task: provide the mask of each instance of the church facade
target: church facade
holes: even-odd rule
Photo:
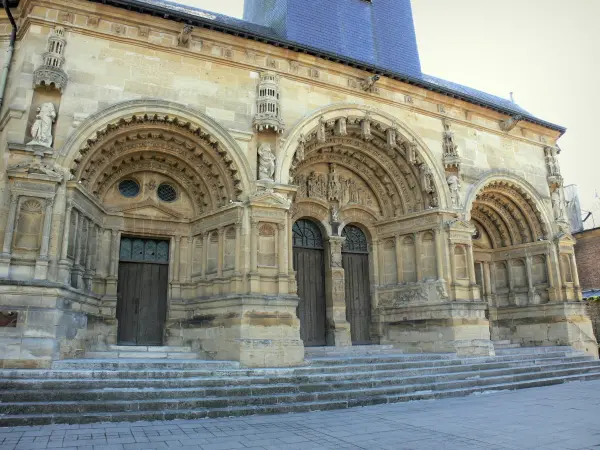
[[[305,347],[390,344],[410,352],[454,352],[464,356],[493,354],[493,340],[508,340],[525,345],[569,345],[597,356],[598,348],[582,299],[564,201],[556,141],[566,130],[533,117],[510,102],[431,77],[375,69],[386,61],[363,61],[284,38],[265,23],[250,23],[158,1],[20,0],[11,11],[18,31],[0,116],[0,362],[3,367],[48,367],[53,360],[78,357],[114,345],[191,346],[201,359],[236,360],[249,367],[279,367],[303,364]],[[12,27],[6,16],[0,29],[7,47]],[[252,18],[261,2],[248,2],[246,16]],[[367,9],[381,6],[360,0],[347,0]]]

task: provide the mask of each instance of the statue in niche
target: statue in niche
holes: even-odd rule
[[[38,145],[51,148],[53,140],[52,131],[52,125],[56,118],[56,112],[53,104],[49,102],[42,104],[37,110],[36,119],[31,129],[31,133],[33,138],[27,145]]]
[[[341,191],[341,187],[338,174],[336,172],[336,167],[335,163],[331,163],[329,166],[330,171],[328,177],[328,200],[336,201],[340,200]]]
[[[428,194],[434,191],[433,183],[433,179],[432,173],[425,163],[420,164],[421,185],[423,192],[428,193]]]
[[[461,208],[460,201],[460,180],[456,175],[452,174],[447,179],[448,186],[450,191],[450,195],[453,208]]]
[[[351,203],[357,203],[359,202],[359,198],[358,187],[356,181],[352,179],[351,179],[347,181],[348,185],[349,201]]]
[[[259,180],[273,180],[275,168],[275,162],[276,158],[274,154],[271,149],[271,145],[265,143],[260,146],[258,151],[259,159],[259,167],[258,171],[259,175]]]
[[[560,193],[559,194],[559,189],[556,189],[552,192],[551,197],[552,205],[555,219],[560,220],[564,219],[564,212],[563,205]]]

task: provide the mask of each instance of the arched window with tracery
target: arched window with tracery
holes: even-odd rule
[[[293,247],[316,248],[323,248],[323,239],[319,227],[313,222],[309,220],[300,220],[294,223],[292,231],[293,231]]]

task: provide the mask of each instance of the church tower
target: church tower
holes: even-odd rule
[[[274,29],[282,38],[369,64],[416,78],[421,78],[421,69],[412,14],[410,0],[245,0],[244,15],[245,20]]]

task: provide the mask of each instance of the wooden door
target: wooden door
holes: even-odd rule
[[[342,264],[344,269],[345,281],[346,313],[346,318],[351,327],[351,338],[354,345],[369,344],[373,343],[370,337],[371,311],[368,244],[365,235],[357,226],[347,225],[341,235],[347,238],[342,248]]]
[[[117,313],[118,323],[118,342],[122,345],[162,345],[167,302],[168,282],[168,242],[145,239],[122,238],[121,244],[119,268]]]
[[[326,312],[323,239],[320,231],[316,224],[308,220],[298,220],[293,227],[293,262],[298,288],[299,304],[297,313],[301,323],[300,334],[305,346],[326,346]]]

